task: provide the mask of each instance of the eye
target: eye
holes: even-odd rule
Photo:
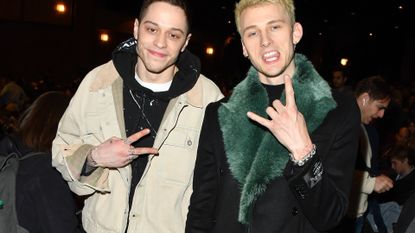
[[[250,31],[246,32],[246,35],[248,38],[253,37],[257,35],[257,32],[255,31]]]
[[[169,34],[170,38],[171,38],[176,40],[181,38],[180,34],[176,33],[171,33]]]
[[[280,26],[278,25],[272,25],[271,28],[272,31],[274,31],[280,28]]]
[[[146,30],[151,33],[156,33],[157,31],[157,29],[153,27],[147,27]]]

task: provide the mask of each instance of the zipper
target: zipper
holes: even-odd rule
[[[163,140],[160,144],[160,146],[156,149],[160,150],[162,146],[167,139],[170,134],[176,127],[181,114],[186,107],[188,107],[188,105],[184,105],[180,110],[180,112],[178,113],[174,123],[170,130],[167,133]]]

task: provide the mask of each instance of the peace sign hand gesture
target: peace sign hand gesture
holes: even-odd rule
[[[115,137],[110,138],[101,144],[93,148],[91,152],[88,154],[87,159],[88,164],[95,167],[100,166],[98,167],[116,168],[123,167],[129,164],[140,155],[147,154],[158,154],[158,150],[154,148],[150,147],[133,147],[131,144],[145,136],[150,133],[150,129],[145,129],[131,135],[127,139],[123,139]]]
[[[262,125],[270,130],[272,134],[276,137],[278,141],[288,149],[293,156],[295,160],[301,160],[305,156],[314,148],[309,135],[304,117],[298,110],[295,100],[291,77],[288,75],[284,75],[285,90],[286,98],[286,105],[284,106],[278,99],[272,102],[272,107],[267,107],[266,111],[271,119],[264,118],[252,112],[248,112],[247,115],[250,119]]]

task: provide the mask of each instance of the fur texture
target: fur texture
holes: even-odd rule
[[[235,87],[233,93],[228,102],[221,105],[218,111],[220,126],[223,134],[225,150],[232,174],[240,184],[242,189],[239,214],[239,221],[242,223],[248,223],[253,204],[258,197],[266,190],[266,185],[276,178],[281,176],[284,169],[289,158],[288,150],[278,142],[272,134],[265,128],[251,121],[246,115],[247,111],[252,111],[264,117],[267,117],[265,110],[268,105],[269,107],[267,92],[260,82],[255,68],[251,67],[245,79]],[[300,112],[304,115],[309,132],[312,132],[321,124],[328,112],[336,107],[336,103],[332,97],[330,88],[326,81],[323,80],[305,56],[297,54],[294,61],[296,65],[296,71],[293,77],[293,84],[297,106]],[[284,91],[281,97],[281,101],[285,104],[285,94]]]

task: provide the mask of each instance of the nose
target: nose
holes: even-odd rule
[[[166,37],[163,33],[159,33],[155,38],[154,43],[155,46],[159,48],[165,48],[166,46]]]
[[[268,35],[267,33],[262,33],[261,38],[261,47],[267,47],[271,44],[271,40]]]

